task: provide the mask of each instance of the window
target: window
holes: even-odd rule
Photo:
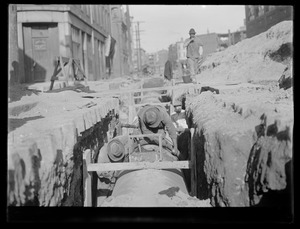
[[[80,43],[80,30],[73,26],[71,27],[72,37],[72,41],[79,43]]]
[[[99,26],[100,24],[100,7],[98,4],[96,7],[97,23]]]
[[[89,17],[90,15],[90,5],[86,5],[86,13]]]
[[[102,20],[103,8],[103,6],[99,6],[99,10],[98,8],[99,14],[99,25],[102,26],[103,26],[102,22],[103,24]]]
[[[72,26],[71,29],[72,40],[72,44],[73,58],[80,59],[81,59],[81,47],[80,34],[80,30],[75,27]]]
[[[93,23],[97,23],[97,6],[95,5],[91,5],[92,10],[93,14]]]
[[[260,16],[264,14],[264,7],[265,6],[261,5],[259,6],[258,7],[258,16]]]
[[[107,15],[106,11],[104,11],[103,16],[104,17],[103,20],[103,27],[106,31],[107,25]]]
[[[255,17],[254,7],[255,6],[251,5],[249,7],[249,21],[253,20]]]

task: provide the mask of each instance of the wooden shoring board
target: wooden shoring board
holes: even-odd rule
[[[92,172],[88,170],[88,167],[91,163],[91,152],[90,150],[86,150],[83,154],[83,178],[84,196],[84,205],[85,207],[89,207],[92,206]]]
[[[196,196],[197,198],[197,177],[196,160],[196,154],[193,141],[193,138],[195,130],[196,129],[192,128],[190,129],[191,135],[191,155],[190,159],[191,163],[191,196]]]
[[[88,172],[92,172],[99,171],[97,172],[106,171],[112,171],[129,170],[150,169],[190,169],[191,167],[191,162],[189,161],[172,161],[174,162],[166,161],[160,161],[158,162],[139,162],[119,163],[92,163],[87,165],[87,170]]]
[[[199,88],[203,87],[199,84],[185,84],[181,85],[169,86],[164,87],[160,87],[141,89],[132,89],[114,90],[107,91],[105,92],[91,93],[91,95],[98,96],[108,95],[121,94],[133,93],[140,92],[146,92],[157,91],[166,90],[170,90],[175,89],[173,90],[180,89],[187,88],[187,89],[192,87],[193,88]]]
[[[62,71],[61,67],[59,70],[60,64],[61,63],[57,62],[56,66],[55,66],[53,74],[50,80],[51,81],[50,85],[49,90],[52,90],[53,89],[54,81],[59,79],[58,78],[57,76],[59,72],[60,73]]]
[[[136,99],[141,98],[141,99],[145,98],[149,98],[155,96],[152,94],[153,95],[149,94],[151,95],[134,95],[133,98]],[[158,94],[159,96],[159,97],[169,94],[167,92],[165,93]]]
[[[157,136],[157,137],[161,136],[161,134],[157,134],[153,133],[154,134],[138,134],[132,135],[134,134],[130,135],[129,134],[129,138],[139,138],[146,137]]]
[[[169,105],[172,103],[170,102],[165,102],[161,103],[147,103],[135,104],[132,106],[137,107],[148,105],[159,105],[164,106]]]
[[[64,80],[67,81],[68,79],[67,80],[67,75],[65,74],[67,74],[64,67],[65,67],[65,63],[62,61],[66,59],[64,58],[61,56],[60,56],[58,61],[59,61],[61,69],[62,69],[63,77],[64,75]],[[69,61],[64,61],[67,62],[68,62],[67,65],[69,64]]]

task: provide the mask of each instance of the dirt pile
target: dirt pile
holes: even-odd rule
[[[197,81],[200,83],[205,83],[256,82],[273,80],[278,81],[292,57],[293,21],[283,21],[270,28],[269,30],[254,37],[242,41],[228,48],[223,51],[211,54],[203,63],[201,67],[201,73],[197,77]]]

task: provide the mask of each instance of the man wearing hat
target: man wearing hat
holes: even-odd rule
[[[145,105],[138,113],[139,131],[140,129],[141,134],[161,133],[163,137],[162,140],[162,146],[168,148],[172,153],[174,155],[178,157],[180,153],[177,148],[177,139],[176,130],[168,113],[165,107],[157,105]],[[159,137],[146,137],[140,141],[140,145],[148,144],[152,144],[159,145]],[[166,138],[166,134],[165,129],[166,129],[170,138],[172,142],[169,142]]]
[[[97,157],[97,163],[106,163],[129,162],[129,151],[127,150],[130,146],[130,142],[128,142],[128,136],[121,135],[123,136],[117,136],[110,140],[102,146]],[[112,190],[116,179],[122,171],[107,171],[103,172],[97,172],[99,179],[97,183],[98,194],[97,199],[98,204],[104,201],[105,198],[110,195],[110,193]]]
[[[191,75],[194,81],[195,81],[196,70],[197,68],[197,64],[200,58],[200,47],[203,46],[203,45],[199,38],[195,37],[196,32],[195,31],[192,27],[189,32],[190,38],[187,39],[184,43],[184,47],[188,48],[187,49],[187,58],[188,66],[190,70]]]
[[[97,160],[98,163],[108,163],[123,162],[127,162],[129,161],[128,146],[129,148],[128,137],[126,136],[121,135],[123,136],[117,136],[112,139],[107,143],[105,143],[101,149],[100,149]],[[108,172],[97,172],[97,173],[100,178],[104,177],[109,179],[117,175],[113,173],[115,172],[110,171]]]

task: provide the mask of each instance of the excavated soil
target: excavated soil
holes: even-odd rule
[[[214,53],[207,57],[201,66],[201,74],[197,76],[197,81],[200,83],[219,84],[240,83],[251,82],[272,81],[278,81],[282,74],[286,66],[290,62],[292,55],[293,25],[293,21],[284,21],[272,27],[269,30],[254,37],[246,39],[220,52]]]

